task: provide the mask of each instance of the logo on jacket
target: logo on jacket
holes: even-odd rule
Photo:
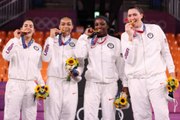
[[[75,47],[75,43],[74,42],[70,42],[69,44],[71,47]]]
[[[44,51],[44,54],[46,57],[49,49],[49,44],[47,44]]]
[[[153,33],[148,33],[147,36],[148,38],[152,39],[154,37]]]
[[[107,46],[108,48],[113,49],[114,48],[114,44],[112,43],[108,43]]]
[[[13,47],[14,43],[13,43],[7,48],[6,53],[9,54]]]
[[[35,46],[33,47],[37,52],[39,49],[39,47]]]

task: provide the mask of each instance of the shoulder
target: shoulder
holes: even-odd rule
[[[109,35],[107,36],[108,38],[108,42],[109,40],[108,45],[112,45],[111,44],[115,46],[120,46],[121,42],[119,38]]]
[[[109,35],[107,35],[108,39],[118,42],[120,41],[120,39],[116,37]]]
[[[145,24],[145,28],[146,27],[149,29],[161,29],[161,27],[159,25],[155,24]]]

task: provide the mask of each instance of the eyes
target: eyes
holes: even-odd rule
[[[66,22],[62,22],[61,21],[60,26],[66,26],[64,25],[71,26],[72,26],[72,23],[70,22],[64,23]]]
[[[27,28],[29,25],[29,28],[34,28],[34,25],[30,24],[24,24],[23,27]]]
[[[134,16],[135,17],[139,15],[136,13],[132,13],[134,14],[128,14],[128,17],[130,17]]]
[[[97,26],[106,26],[106,23],[104,22],[98,22],[100,23],[97,22],[96,21],[94,25]]]

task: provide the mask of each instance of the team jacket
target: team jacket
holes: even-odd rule
[[[169,48],[167,40],[165,35],[161,28],[157,25],[151,24],[144,24],[144,32],[142,33],[138,33],[133,37],[133,41],[131,43],[129,40],[128,33],[124,32],[121,37],[122,45],[123,57],[125,61],[125,72],[128,78],[141,77],[150,77],[150,76],[165,72],[166,70],[166,66],[167,66],[169,73],[174,72],[175,68]]]
[[[60,36],[56,36],[55,38],[48,37],[45,43],[43,52],[42,57],[43,61],[48,62],[49,62],[48,71],[48,77],[55,77],[63,79],[66,79],[67,77],[68,72],[67,71],[65,68],[66,60],[71,57],[75,57],[74,52],[75,47],[77,40],[72,38],[69,37],[71,36],[63,37],[62,38],[62,39],[66,45],[59,45],[59,41],[58,37]],[[83,72],[83,67],[80,66],[84,64],[82,64],[78,67],[77,71],[78,70],[80,74]],[[81,80],[81,78],[79,75],[77,78],[77,81]],[[70,42],[67,41],[71,40],[70,41]]]
[[[30,46],[24,49],[23,47],[22,40],[23,39],[13,38],[9,40],[4,49],[2,54],[4,59],[10,62],[9,67],[8,75],[9,79],[14,79],[27,81],[25,80],[37,80],[40,85],[44,84],[40,71],[41,65],[41,55],[42,49],[40,45],[36,43],[32,40]]]
[[[91,80],[92,82],[103,83],[110,83],[116,81],[120,78],[123,82],[124,87],[128,85],[127,84],[126,78],[124,75],[124,63],[122,58],[120,54],[121,54],[121,45],[120,40],[116,38],[109,35],[106,36],[101,38],[98,38],[97,42],[94,46],[92,43],[92,38],[88,38],[88,36],[84,34],[79,37],[76,47],[76,51],[75,53],[77,58],[81,59],[85,59],[88,58],[88,63],[87,70],[85,74],[86,80]]]

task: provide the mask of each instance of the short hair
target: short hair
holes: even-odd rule
[[[108,27],[110,23],[108,18],[104,16],[97,16],[94,21],[98,20],[96,19],[101,19],[105,20],[106,24],[107,22]]]
[[[142,15],[144,12],[142,8],[137,6],[132,6],[127,9],[129,10],[130,9],[134,9],[138,10]]]
[[[35,29],[35,24],[32,18],[26,18],[25,20],[24,18],[23,24],[20,26],[22,27],[26,21],[30,21],[34,24],[33,25]]]
[[[73,25],[73,21],[72,18],[68,17],[69,16],[65,16],[60,18],[60,23],[62,19],[67,19],[71,20],[71,21]]]
[[[133,9],[137,9],[135,10],[139,11],[140,14],[143,14],[142,22],[143,20],[144,22],[144,12],[142,8],[137,6],[132,6],[128,8],[128,10]]]

